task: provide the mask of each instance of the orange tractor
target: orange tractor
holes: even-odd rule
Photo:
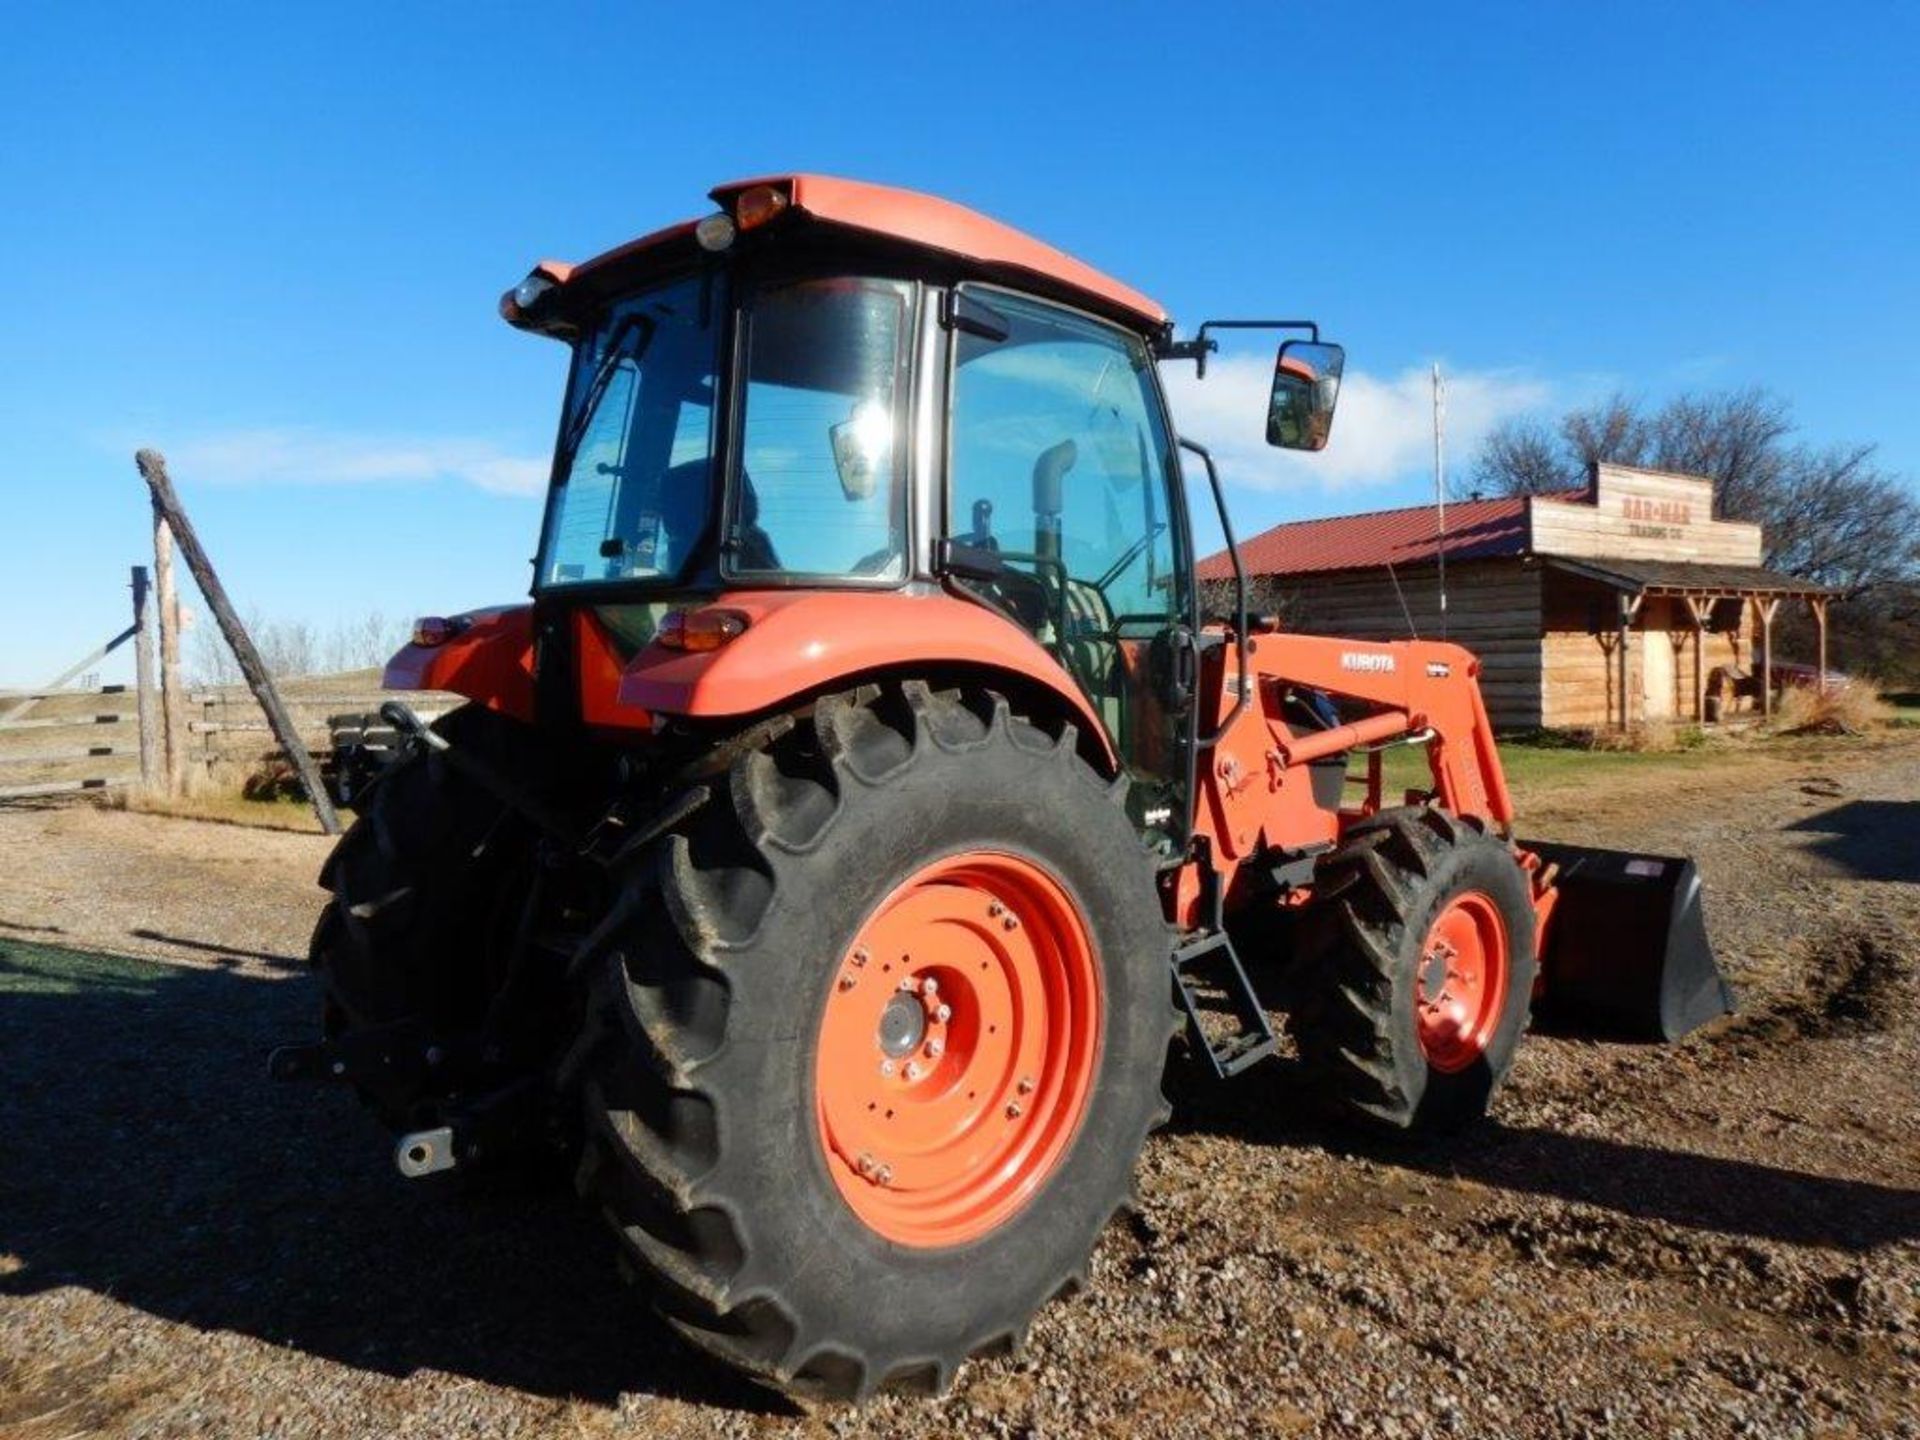
[[[1266,430],[1272,444],[1315,451],[1327,442],[1344,356],[1304,322],[1211,322],[1185,341],[1148,297],[1021,233],[937,198],[808,174],[720,186],[714,211],[578,265],[542,263],[500,302],[510,325],[564,341],[572,354],[530,604],[420,622],[385,682],[470,699],[430,728],[397,703],[383,712],[407,740],[354,803],[361,817],[330,859],[312,957],[325,988],[323,1039],[275,1052],[274,1073],[350,1081],[398,1133],[398,1166],[416,1176],[515,1154],[563,1156],[662,1311],[692,1342],[771,1382],[828,1396],[945,1385],[968,1355],[1017,1341],[1038,1307],[1077,1279],[1166,1106],[1161,1077],[1183,1028],[1195,1063],[1232,1077],[1277,1050],[1267,1002],[1283,995],[1302,1089],[1268,1066],[1269,1082],[1385,1128],[1446,1131],[1484,1113],[1535,1008],[1669,1038],[1727,1009],[1687,861],[1521,843],[1470,652],[1446,643],[1374,643],[1282,633],[1245,613],[1202,614],[1179,451],[1192,454],[1228,527],[1212,459],[1174,431],[1156,364],[1206,360],[1223,328],[1281,330]],[[1393,746],[1424,752],[1431,783],[1390,796],[1382,756]]]

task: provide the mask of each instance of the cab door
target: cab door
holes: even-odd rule
[[[1172,442],[1150,353],[1141,337],[1076,311],[997,289],[967,286],[955,296],[949,407],[947,535],[955,548],[975,558],[960,582],[1027,629],[1078,681],[1134,780],[1129,801],[1137,825],[1171,854],[1186,840],[1189,706],[1177,678],[1190,606],[1190,552]]]

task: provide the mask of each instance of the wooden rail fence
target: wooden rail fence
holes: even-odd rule
[[[68,689],[70,682],[131,639],[136,642],[136,652],[148,642],[148,583],[146,567],[134,566],[131,573],[132,624],[70,666],[44,688],[25,692],[0,692],[0,800],[24,799],[90,790],[122,788],[142,778],[142,769],[127,770],[113,761],[144,761],[144,728],[139,710],[118,708],[137,699],[124,684]],[[47,749],[38,747],[43,732],[85,730],[96,733],[104,726],[117,727],[113,735],[129,734],[131,743],[63,743],[68,737],[45,737]],[[27,714],[49,701],[58,714]],[[13,743],[20,732],[31,732],[23,745]]]
[[[187,694],[189,760],[210,774],[223,765],[255,766],[288,758],[247,690],[238,686]],[[293,682],[282,685],[283,702],[299,736],[327,769],[336,740],[336,720],[346,716],[372,716],[386,701],[401,700],[424,719],[432,720],[459,702],[459,698],[435,692],[407,692],[355,690],[305,693]]]
[[[160,645],[156,664],[153,601],[160,598],[144,566],[131,573],[132,624],[65,670],[49,684],[33,691],[0,691],[0,802],[139,787],[178,795],[195,779],[228,778],[219,772],[250,774],[276,762],[293,764],[280,730],[267,718],[251,686],[216,687],[188,693],[177,674],[178,645]],[[289,679],[276,688],[278,705],[294,739],[332,776],[336,742],[386,749],[392,738],[381,722],[348,721],[346,717],[372,717],[386,700],[401,699],[428,721],[447,711],[459,698],[431,692],[387,693],[348,675],[330,684],[325,678]],[[129,641],[135,642],[137,683],[79,687],[69,683]],[[177,604],[159,628],[177,636],[180,620]]]
[[[0,720],[0,801],[124,787],[138,781],[138,717],[130,710],[105,710],[101,704],[133,699],[127,686],[117,685],[85,689],[0,693],[0,702],[14,718]],[[49,701],[59,702],[63,711],[82,704],[84,712],[18,718],[24,709]],[[69,743],[70,736],[48,732],[83,730],[97,735],[106,727],[112,727],[112,742]]]

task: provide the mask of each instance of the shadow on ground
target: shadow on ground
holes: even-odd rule
[[[1290,1066],[1273,1065],[1265,1076],[1248,1075],[1237,1084],[1221,1085],[1191,1065],[1178,1065],[1168,1087],[1175,1102],[1174,1130],[1221,1135],[1260,1146],[1309,1145],[1411,1171],[1470,1180],[1502,1189],[1597,1207],[1626,1216],[1728,1235],[1857,1251],[1920,1238],[1920,1192],[1619,1140],[1488,1122],[1458,1137],[1416,1141],[1392,1136],[1372,1137],[1317,1119],[1305,1104]]]
[[[607,1402],[634,1391],[755,1412],[790,1413],[783,1401],[686,1348],[617,1277],[599,1223],[558,1186],[483,1193],[405,1182],[392,1168],[389,1142],[347,1091],[268,1083],[265,1060],[273,1044],[311,1034],[318,1005],[303,967],[281,966],[277,975],[175,967],[0,938],[0,1046],[8,1076],[0,1091],[0,1248],[22,1264],[0,1279],[0,1296],[75,1285],[202,1330],[230,1330],[390,1376],[431,1368],[541,1395]]]
[[[1809,847],[1856,878],[1883,881],[1920,881],[1920,802],[1858,800],[1850,801],[1795,821],[1787,830],[1818,835]]]

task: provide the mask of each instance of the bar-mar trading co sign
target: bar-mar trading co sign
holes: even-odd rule
[[[1659,539],[1679,539],[1686,527],[1692,524],[1692,504],[1685,500],[1627,495],[1621,497],[1622,513],[1628,524],[1629,533],[1637,537]]]

